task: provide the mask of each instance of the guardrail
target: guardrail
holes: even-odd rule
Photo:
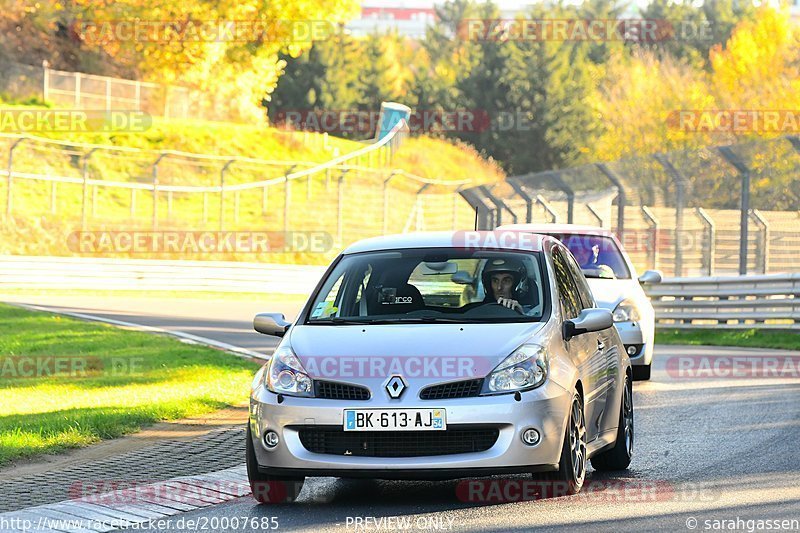
[[[324,272],[325,267],[240,262],[160,260],[130,260],[66,257],[0,256],[0,293],[5,289],[36,289],[158,291],[193,292],[202,291],[238,293],[242,292],[305,295],[310,293]],[[800,329],[800,274],[778,274],[771,275],[688,278],[667,278],[660,284],[645,286],[656,312],[656,326],[663,328],[723,328]]]
[[[800,274],[789,274],[688,278],[667,278],[660,284],[645,286],[656,313],[656,326],[660,328],[714,328],[737,329],[749,328],[768,329],[800,329]]]
[[[165,291],[186,292],[269,293],[309,295],[324,272],[324,267],[241,262],[164,260],[127,260],[66,257],[1,256],[0,261],[0,293],[4,289],[49,289],[105,291]]]

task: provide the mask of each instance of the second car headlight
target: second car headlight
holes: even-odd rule
[[[266,385],[271,392],[295,396],[313,396],[313,380],[307,373],[299,359],[289,346],[281,346],[273,354],[266,377]]]
[[[540,386],[546,379],[549,369],[549,358],[545,349],[539,345],[527,344],[522,346],[509,356],[488,375],[484,387],[484,394],[492,394],[528,390]]]
[[[632,301],[626,298],[617,305],[613,312],[613,322],[627,322],[629,321],[634,322],[640,320],[640,315],[638,310]]]

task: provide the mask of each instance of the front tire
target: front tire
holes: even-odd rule
[[[258,469],[250,426],[248,422],[246,434],[246,463],[248,479],[253,496],[260,504],[293,503],[299,495],[304,484],[304,477],[295,478],[271,476],[261,473]]]
[[[631,462],[634,442],[634,415],[632,393],[632,383],[626,374],[620,412],[618,430],[614,447],[593,457],[591,463],[595,470],[602,471],[626,470]]]
[[[586,434],[585,421],[582,401],[579,394],[575,394],[572,401],[560,459],[558,471],[541,474],[540,479],[552,483],[553,487],[548,487],[552,496],[574,495],[580,491],[585,481],[586,469]]]

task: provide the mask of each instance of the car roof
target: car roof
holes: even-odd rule
[[[343,253],[348,254],[373,251],[421,248],[455,248],[496,249],[501,250],[506,249],[530,251],[542,251],[543,243],[549,240],[556,241],[552,237],[539,235],[532,235],[528,232],[523,232],[532,238],[508,238],[509,232],[495,231],[470,231],[461,231],[419,232],[392,235],[370,238],[358,241],[347,247]]]
[[[553,233],[564,234],[583,234],[613,236],[613,232],[609,229],[596,226],[586,225],[545,223],[541,224],[521,223],[517,224],[508,224],[500,226],[494,230],[506,230],[523,231],[540,234],[549,234]]]

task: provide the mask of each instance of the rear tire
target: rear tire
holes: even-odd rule
[[[246,463],[248,479],[253,496],[260,504],[293,503],[300,493],[304,484],[304,477],[295,478],[272,476],[261,473],[258,469],[250,426],[248,422],[246,434]]]
[[[651,376],[651,369],[652,363],[647,365],[638,365],[632,366],[633,379],[636,381],[645,381],[650,380]]]
[[[626,374],[620,411],[618,430],[614,447],[593,457],[590,462],[596,471],[614,471],[627,469],[631,461],[634,441],[634,415],[632,393],[632,383]]]
[[[586,434],[585,421],[582,402],[580,395],[576,393],[572,401],[560,459],[558,471],[539,474],[536,478],[545,482],[541,493],[554,497],[569,495],[573,495],[579,492],[584,484],[586,472]]]

